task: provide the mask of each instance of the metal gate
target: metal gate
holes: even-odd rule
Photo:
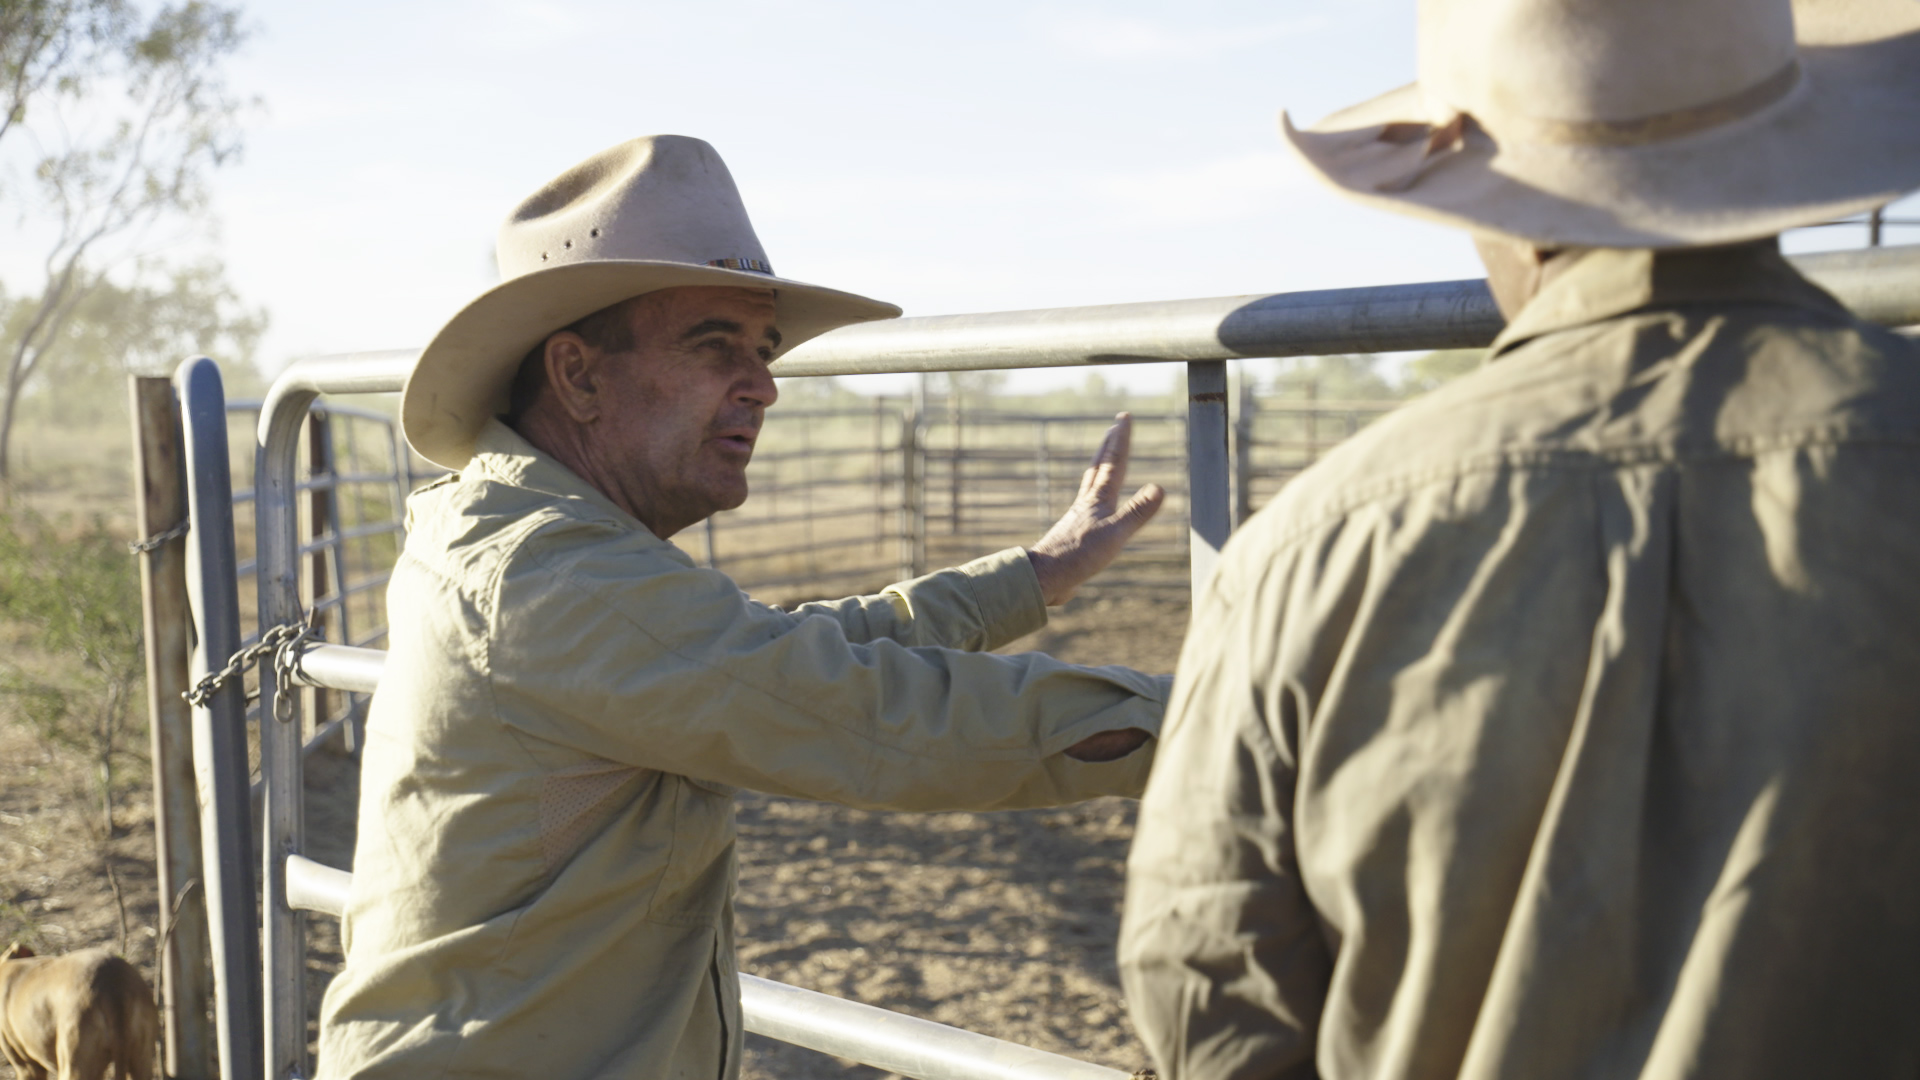
[[[905,319],[848,327],[799,346],[775,367],[781,376],[943,371],[1175,361],[1188,363],[1186,435],[1190,580],[1198,587],[1208,576],[1234,517],[1228,440],[1227,359],[1482,346],[1503,324],[1483,281],[1448,282],[1083,308]],[[296,643],[282,649],[260,675],[264,848],[256,919],[244,689],[229,683],[193,712],[195,762],[202,799],[203,867],[215,965],[218,1054],[223,1077],[307,1077],[303,974],[306,912],[339,913],[349,875],[303,856],[301,686],[371,694],[378,685],[386,654],[348,645]],[[804,990],[741,976],[746,1030],[925,1080],[1125,1079],[1120,1072]],[[258,624],[272,634],[301,623],[296,461],[303,421],[318,396],[399,391],[417,353],[403,351],[301,360],[279,377],[262,404],[254,449]],[[223,666],[241,644],[225,403],[217,366],[201,357],[184,363],[174,377],[184,419],[191,520],[188,568],[196,639],[194,678]],[[1870,321],[1899,326],[1920,323],[1920,248],[1903,246],[1796,259],[1800,268]]]

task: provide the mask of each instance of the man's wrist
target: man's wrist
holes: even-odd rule
[[[1059,602],[1056,598],[1059,594],[1057,583],[1060,571],[1058,558],[1036,550],[1030,548],[1023,549],[1039,586],[1043,604],[1047,606],[1056,606]]]

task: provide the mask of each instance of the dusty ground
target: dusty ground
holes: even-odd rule
[[[1127,1021],[1117,985],[1113,952],[1133,808],[1127,800],[1111,799],[1058,810],[1000,814],[895,815],[751,795],[740,800],[741,874],[739,905],[742,970],[1133,1071],[1149,1064]],[[142,776],[118,802],[113,834],[104,831],[86,767],[38,744],[0,704],[0,940],[17,937],[56,952],[102,943],[124,951],[151,977],[157,913],[153,880],[150,797]],[[1020,644],[1082,663],[1121,663],[1153,671],[1171,670],[1187,618],[1184,589],[1090,593],[1072,604],[1042,633]],[[323,754],[310,765],[309,826],[316,858],[345,866],[354,785],[351,763]],[[750,1036],[745,1075],[753,1080],[881,1076],[814,1053]],[[313,917],[312,998],[337,962],[337,928],[330,918]]]

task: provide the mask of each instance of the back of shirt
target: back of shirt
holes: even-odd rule
[[[1235,536],[1197,609],[1133,853],[1121,961],[1136,1021],[1167,1076],[1520,1077],[1914,1075],[1920,1064],[1920,642],[1920,357],[1904,339],[1858,323],[1762,245],[1711,252],[1592,251],[1547,288],[1507,331],[1490,366],[1387,418],[1298,480]]]

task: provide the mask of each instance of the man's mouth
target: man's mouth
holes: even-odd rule
[[[738,430],[720,432],[712,440],[724,447],[740,452],[750,453],[753,447],[757,433]]]

